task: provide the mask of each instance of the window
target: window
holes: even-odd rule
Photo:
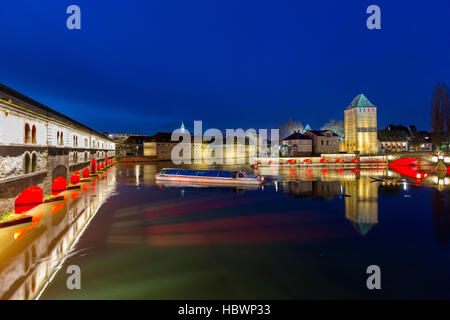
[[[27,153],[25,154],[24,163],[24,170],[25,174],[28,174],[30,171],[30,157],[29,153]]]
[[[36,153],[34,153],[32,154],[31,167],[31,172],[36,172],[37,168],[37,157]]]
[[[36,127],[34,124],[32,127],[32,143],[35,144],[36,144]]]
[[[30,143],[30,127],[28,123],[25,124],[24,135],[24,143]]]
[[[73,154],[73,163],[77,163],[78,161],[78,154],[79,153],[75,152]]]

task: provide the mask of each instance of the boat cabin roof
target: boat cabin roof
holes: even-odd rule
[[[161,170],[161,174],[170,175],[187,176],[210,177],[233,178],[238,176],[245,177],[248,175],[242,171],[231,171],[209,170],[199,170],[179,169],[165,168]]]

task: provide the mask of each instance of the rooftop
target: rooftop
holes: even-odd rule
[[[347,108],[348,109],[350,109],[360,107],[375,107],[367,98],[364,94],[361,93],[355,97],[351,103]]]
[[[299,132],[296,132],[283,139],[283,141],[288,140],[311,140],[312,138],[310,136],[303,134]]]
[[[27,96],[16,91],[0,83],[0,99],[6,104],[7,104],[24,109],[36,114],[62,122],[69,126],[76,127],[80,129],[102,137],[108,140],[113,141],[112,139],[103,134],[84,125],[77,121],[72,119],[65,115],[47,106],[32,99]]]

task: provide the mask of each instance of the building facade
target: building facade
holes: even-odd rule
[[[362,93],[355,98],[345,111],[344,119],[345,133],[344,148],[347,153],[353,153],[358,152],[363,155],[374,154],[378,153],[377,124],[377,109]]]
[[[313,150],[313,146],[312,137],[308,135],[296,132],[282,140],[282,155],[287,156],[296,156],[307,155],[311,154]]]
[[[331,130],[308,130],[303,133],[309,136],[312,138],[313,150],[313,154],[322,154],[339,153],[339,136]]]
[[[12,89],[0,84],[0,212],[6,211],[11,208],[15,198],[27,187],[35,185],[40,187],[48,194],[51,183],[55,178],[60,176],[67,179],[71,173],[89,166],[93,160],[97,162],[103,162],[107,157],[111,159],[115,156],[115,144],[111,139],[52,109]]]

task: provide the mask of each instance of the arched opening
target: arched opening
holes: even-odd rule
[[[36,172],[37,170],[37,157],[36,153],[33,153],[31,159],[31,172]]]
[[[63,137],[63,132],[61,132],[60,135],[60,145],[63,145],[64,142]]]
[[[24,157],[24,170],[25,174],[30,173],[30,157],[29,153],[26,153]]]
[[[60,137],[60,133],[58,130],[57,135],[57,143],[55,144],[59,145]]]
[[[32,127],[32,143],[35,144],[36,144],[36,127],[34,124]]]
[[[70,182],[71,184],[75,184],[80,182],[80,173],[77,171],[73,172],[73,173],[70,178]]]
[[[82,173],[83,178],[89,178],[89,169],[87,168],[85,168]]]
[[[52,193],[63,191],[67,189],[67,183],[66,179],[60,176],[58,176],[53,180],[51,190],[52,188]]]
[[[86,152],[88,151],[84,152],[84,161],[87,162],[88,160],[88,152]]]
[[[30,143],[30,127],[28,123],[25,124],[24,133],[24,143]]]
[[[57,177],[61,176],[62,177],[67,177],[67,170],[66,166],[63,165],[59,165],[55,167],[52,172],[52,180],[53,180]]]
[[[78,161],[78,154],[79,153],[75,152],[73,154],[73,163],[77,163]]]
[[[29,210],[39,204],[43,202],[43,189],[37,186],[31,186],[23,191],[16,199],[15,202],[15,213],[22,213]]]

